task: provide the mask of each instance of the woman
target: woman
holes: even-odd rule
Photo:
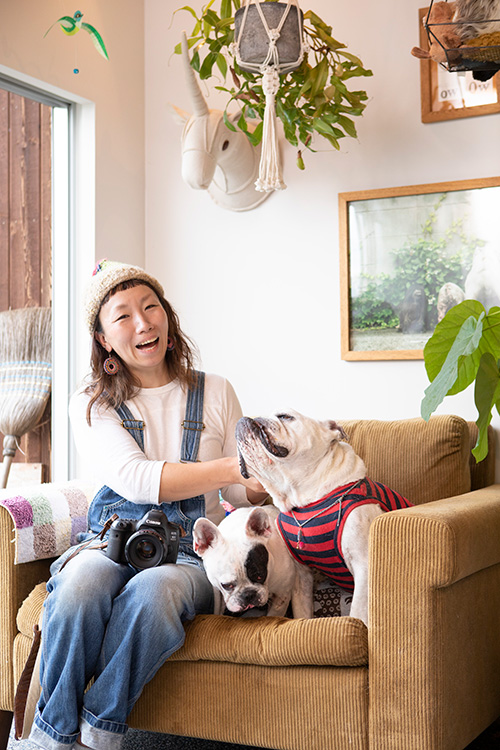
[[[213,592],[192,546],[192,525],[203,514],[217,523],[225,515],[219,504],[219,488],[234,506],[260,502],[266,497],[256,479],[245,481],[239,471],[233,429],[242,412],[231,385],[223,378],[194,371],[192,349],[158,281],[138,267],[107,261],[97,265],[86,298],[86,319],[92,338],[91,383],[71,398],[70,416],[77,448],[94,467],[101,488],[90,505],[88,517],[90,542],[76,554],[71,550],[54,563],[44,612],[41,673],[42,691],[31,735],[33,741],[47,750],[59,750],[73,746],[109,750],[119,748],[127,730],[126,719],[144,686],[184,640],[183,621],[213,610]],[[139,570],[110,558],[93,537],[107,527],[114,514],[137,523],[150,510],[159,508],[183,530],[177,562]],[[93,676],[95,681],[85,694],[85,688]]]

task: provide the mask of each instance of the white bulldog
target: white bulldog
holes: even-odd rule
[[[277,520],[278,528],[292,556],[304,564],[315,568],[334,580],[342,588],[354,590],[350,614],[368,624],[368,536],[371,523],[381,513],[411,505],[405,498],[381,484],[368,479],[364,462],[345,441],[346,435],[335,421],[319,421],[303,416],[292,409],[266,418],[241,418],[237,424],[236,431],[241,473],[245,477],[254,476],[261,482],[281,512]]]
[[[268,605],[267,616],[285,616],[290,602],[294,618],[311,618],[313,614],[312,593],[312,571],[297,563],[288,553],[284,542],[277,530],[275,523],[278,511],[273,505],[235,510],[225,517],[218,526],[206,518],[198,518],[193,527],[194,549],[203,560],[206,574],[214,587],[221,595],[229,612],[238,613]],[[216,606],[215,613],[221,613],[222,607]]]

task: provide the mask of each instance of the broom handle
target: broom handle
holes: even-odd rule
[[[7,456],[3,458],[2,469],[2,478],[0,484],[0,488],[6,488],[11,465],[13,458],[12,456]]]
[[[12,435],[7,435],[4,438],[3,449],[2,477],[0,483],[1,489],[6,487],[11,466],[17,447],[17,438]]]

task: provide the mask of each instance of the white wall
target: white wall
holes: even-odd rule
[[[85,21],[95,26],[104,39],[110,59],[106,61],[97,53],[88,34],[81,30],[74,36],[66,36],[57,25],[44,37],[45,32],[60,16],[73,14],[77,8],[60,0],[16,0],[12,3],[4,0],[0,12],[0,64],[34,79],[41,85],[48,84],[95,103],[96,122],[95,143],[96,180],[95,223],[95,245],[89,249],[89,256],[119,258],[131,262],[144,263],[144,17],[142,0],[87,0],[82,7]],[[80,71],[76,76],[73,71],[76,64]]]
[[[233,382],[246,413],[259,415],[289,405],[317,417],[395,418],[419,416],[423,392],[428,383],[422,361],[347,362],[340,360],[338,192],[496,176],[500,157],[499,114],[425,125],[420,120],[419,62],[409,54],[418,38],[418,0],[338,2],[319,0],[307,5],[333,26],[333,33],[374,72],[373,78],[358,79],[371,98],[362,118],[357,118],[358,140],[344,139],[341,152],[307,153],[305,173],[295,168],[295,151],[284,141],[284,172],[288,188],[251,212],[235,214],[217,207],[206,193],[193,191],[182,182],[180,174],[180,129],[171,119],[166,102],[190,109],[179,57],[170,54],[183,28],[191,30],[191,17],[186,13],[171,14],[180,4],[173,0],[145,0],[146,98],[146,258],[149,269],[160,276],[189,333],[200,346],[204,368],[224,374]],[[440,413],[457,413],[469,419],[477,417],[471,390],[444,401]],[[223,100],[212,89],[209,100],[210,106],[221,109]]]

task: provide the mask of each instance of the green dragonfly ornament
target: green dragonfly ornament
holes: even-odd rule
[[[53,23],[45,33],[44,38],[56,24],[60,24],[62,31],[69,36],[75,35],[79,30],[83,30],[90,34],[93,43],[98,52],[106,59],[109,60],[109,58],[104,41],[102,37],[95,27],[87,23],[82,21],[83,13],[79,10],[74,13],[73,17],[69,16],[63,16]]]

